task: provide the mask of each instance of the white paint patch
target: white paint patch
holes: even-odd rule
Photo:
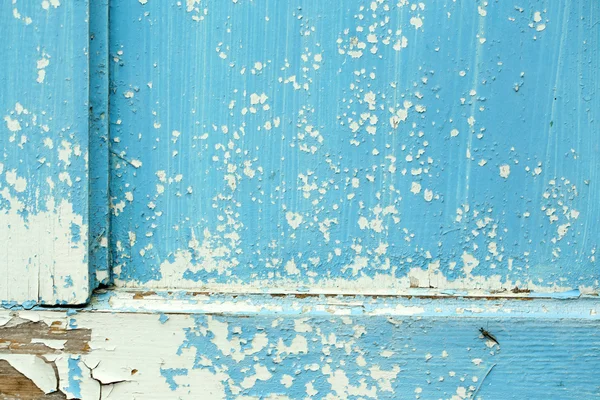
[[[65,166],[67,166],[71,164],[70,162],[70,158],[73,152],[71,143],[65,140],[62,140],[61,144],[61,148],[59,148],[58,152],[58,156],[60,161],[64,162]]]
[[[21,126],[18,120],[14,119],[13,119],[9,116],[5,116],[4,119],[6,123],[8,129],[12,132],[16,132],[20,130],[21,130]]]
[[[254,366],[255,374],[244,378],[240,384],[241,388],[248,389],[254,387],[254,386],[258,380],[265,381],[269,380],[273,376],[266,367],[257,363]]]
[[[472,273],[473,269],[477,267],[479,264],[479,260],[475,258],[472,254],[470,254],[465,251],[462,255],[461,258],[463,262],[463,269],[465,273],[465,274],[469,275]]]
[[[303,217],[301,214],[292,212],[287,212],[286,215],[286,219],[288,224],[291,228],[295,230],[296,229],[301,225],[303,221]]]
[[[6,171],[5,176],[6,182],[13,187],[15,191],[20,193],[21,192],[25,191],[25,190],[27,186],[27,182],[25,178],[17,176],[16,170],[9,170],[11,171]]]
[[[561,240],[568,232],[569,229],[571,225],[570,223],[564,223],[566,224],[559,225],[557,228],[557,232],[558,236],[557,240]]]
[[[506,179],[509,177],[510,173],[510,167],[508,164],[504,164],[499,167],[499,172],[501,177],[505,179]]]
[[[392,383],[397,377],[400,371],[400,367],[398,365],[394,365],[391,370],[382,370],[380,366],[376,365],[369,369],[371,377],[377,381],[380,390],[384,392],[394,392],[392,387]]]
[[[414,29],[418,29],[422,28],[423,24],[423,22],[421,18],[419,17],[411,17],[410,20],[410,24],[416,28]]]
[[[417,182],[412,182],[410,191],[414,194],[416,194],[420,193],[421,189],[421,184]]]
[[[294,260],[289,260],[285,265],[285,267],[284,267],[287,274],[292,275],[296,275],[300,274],[300,270],[298,269]]]
[[[33,338],[30,343],[39,343],[44,345],[50,348],[58,350],[64,349],[65,344],[66,340],[55,339],[51,339]]]
[[[193,272],[197,272],[203,270],[209,272],[217,271],[221,275],[237,264],[230,260],[233,251],[228,247],[223,245],[219,245],[215,237],[209,234],[201,243],[193,239],[190,243],[190,250],[180,250],[175,253],[173,263],[167,260],[163,261],[160,265],[161,278],[156,282],[169,286],[178,287],[183,275],[188,269]],[[195,260],[197,263],[193,264],[191,260]]]
[[[21,212],[27,208],[20,199],[11,195],[8,186],[0,191],[0,197],[10,204],[8,208],[0,210],[0,233],[0,242],[12,250],[4,255],[4,262],[0,264],[0,275],[4,277],[6,285],[0,285],[0,298],[10,301],[24,302],[33,299],[42,299],[49,304],[58,301],[69,303],[82,303],[88,298],[87,226],[83,221],[83,217],[74,213],[72,204],[64,199],[57,205],[52,197],[47,200],[45,206],[47,210],[36,214],[29,213],[25,220]],[[24,189],[18,178],[11,179],[16,188]],[[72,234],[74,226],[79,230],[77,237]]]
[[[46,72],[45,68],[51,63],[49,59],[45,54],[42,58],[37,61],[37,69],[38,75],[36,81],[39,83],[43,83],[45,78]]]
[[[425,189],[424,193],[424,197],[425,201],[429,202],[432,201],[433,197],[433,191],[429,189]]]
[[[302,335],[296,335],[289,346],[286,346],[282,339],[280,338],[277,345],[277,349],[279,353],[298,354],[308,354],[308,342],[306,338]]]

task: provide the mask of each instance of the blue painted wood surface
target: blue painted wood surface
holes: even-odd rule
[[[533,320],[496,320],[487,327],[500,338],[501,344],[497,346],[481,338],[476,329],[487,321],[479,319],[437,319],[413,320],[406,318],[387,320],[383,317],[355,318],[331,318],[257,317],[247,318],[196,316],[179,350],[187,356],[194,355],[194,361],[189,368],[162,368],[161,373],[173,392],[183,394],[196,390],[196,385],[186,385],[189,376],[201,380],[211,391],[207,398],[235,398],[240,395],[271,398],[378,399],[575,399],[600,397],[600,386],[593,372],[599,365],[597,354],[600,341],[597,335],[598,323],[567,322],[552,329],[543,329],[544,322]],[[214,338],[222,338],[224,329],[228,341],[218,343]],[[199,378],[214,373],[214,378]],[[257,343],[269,343],[261,349]],[[207,360],[216,360],[211,366]],[[229,373],[219,374],[223,369]]]
[[[111,3],[111,145],[116,154],[111,159],[112,248],[117,283],[130,286],[283,288],[334,291],[404,290],[409,287],[505,290],[518,286],[546,292],[575,288],[596,293],[600,276],[596,252],[600,235],[599,136],[599,2],[527,1],[519,6],[506,2],[272,1],[151,1]]]
[[[88,270],[88,66],[88,2],[83,0],[71,1],[46,0],[42,1],[15,1],[3,1],[0,7],[0,267],[0,299],[4,305],[16,303],[30,304],[83,303],[89,298]]]
[[[294,399],[593,399],[600,398],[600,383],[597,378],[600,365],[599,302],[591,299],[574,301],[542,300],[537,301],[452,299],[436,301],[415,298],[342,296],[248,296],[206,295],[201,293],[120,291],[97,295],[89,308],[76,312],[34,310],[37,316],[57,329],[68,325],[71,338],[76,335],[94,350],[90,353],[71,339],[70,346],[54,354],[61,379],[58,391],[84,400],[98,398],[100,392],[114,399]],[[493,335],[497,343],[481,335],[480,327]],[[32,313],[14,312],[14,318],[26,318]],[[0,327],[0,337],[12,328]]]
[[[109,22],[107,1],[17,1],[2,6],[0,32],[0,62],[2,120],[0,146],[0,301],[14,310],[0,312],[0,343],[13,331],[37,323],[65,331],[88,330],[81,351],[39,338],[36,356],[9,346],[0,356],[30,361],[23,373],[35,373],[41,351],[57,384],[49,390],[80,398],[200,398],[566,398],[600,398],[598,301],[579,296],[598,293],[597,245],[600,234],[598,113],[600,6],[598,2],[529,1],[519,6],[504,3],[349,1],[112,1]],[[87,300],[90,285],[110,284],[113,276],[117,285],[139,288],[98,294],[86,308],[21,310],[37,303],[80,303]],[[193,291],[154,291],[156,287],[251,291],[327,292],[329,296],[252,296]],[[530,301],[408,298],[436,292],[449,296],[486,294],[560,298]],[[494,334],[499,344],[480,335],[480,327]],[[391,293],[409,296],[364,297],[359,294]],[[333,297],[336,291],[358,296]],[[110,83],[107,61],[110,35]]]

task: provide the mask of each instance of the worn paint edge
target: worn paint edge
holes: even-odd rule
[[[125,292],[155,291],[159,292],[178,291],[184,291],[188,293],[219,293],[233,295],[293,295],[316,296],[322,295],[327,296],[333,295],[350,296],[358,295],[365,296],[412,297],[442,297],[505,298],[521,298],[576,299],[582,297],[588,297],[595,298],[599,296],[595,291],[563,288],[556,288],[554,292],[536,291],[515,286],[511,289],[505,288],[494,290],[477,288],[469,289],[439,288],[400,288],[376,287],[363,290],[341,287],[318,286],[308,287],[299,287],[287,289],[285,287],[269,286],[265,283],[260,289],[256,286],[220,285],[204,285],[197,288],[182,287],[172,288],[145,286],[128,286],[122,287],[118,286],[117,290]]]
[[[109,290],[96,294],[88,306],[79,310],[71,309],[70,312],[155,313],[190,314],[255,315],[323,315],[423,317],[462,317],[570,319],[600,320],[600,298],[585,297],[567,300],[555,299],[537,299],[531,302],[524,299],[494,298],[436,298],[414,297],[334,296],[278,295],[236,295],[201,293],[192,293],[184,291],[152,292]]]

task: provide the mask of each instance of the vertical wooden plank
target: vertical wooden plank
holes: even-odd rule
[[[0,82],[2,94],[0,98],[0,114],[2,121],[0,128],[0,298],[4,304],[20,303],[27,304],[83,303],[87,300],[89,291],[88,270],[88,40],[88,2],[84,0],[68,1],[46,0],[37,2],[23,1],[2,2],[0,6]]]

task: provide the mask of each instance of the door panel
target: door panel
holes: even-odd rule
[[[595,91],[598,84],[600,9],[598,2],[530,1],[521,8],[505,2],[471,3],[448,1],[429,4],[379,1],[330,2],[310,1],[185,1],[114,2],[111,6],[111,112],[113,153],[111,159],[112,248],[117,285],[125,286],[269,290],[376,293],[421,288],[502,291],[518,288],[546,292],[578,288],[585,292],[597,292],[599,273],[596,253],[600,231],[599,145],[600,100]]]
[[[81,1],[45,1],[37,2],[21,1],[3,2],[0,8],[0,82],[2,86],[0,100],[0,215],[0,298],[5,306],[17,302],[28,306],[37,303],[84,303],[89,296],[88,267],[88,35],[88,2]]]

